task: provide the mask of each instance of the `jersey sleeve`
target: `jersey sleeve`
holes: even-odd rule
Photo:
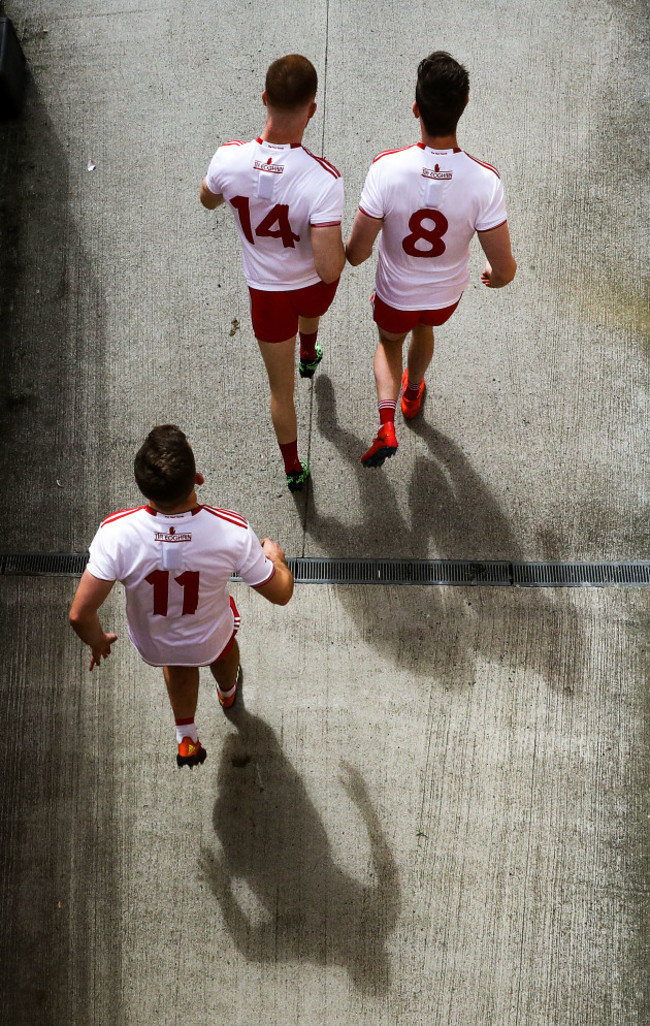
[[[490,188],[486,194],[485,201],[476,220],[475,229],[479,231],[485,231],[498,227],[507,220],[504,192],[501,179],[491,173]]]
[[[89,547],[90,558],[86,569],[95,577],[101,580],[115,581],[120,579],[116,547],[111,544],[111,537],[105,528],[100,527]]]
[[[344,192],[343,181],[341,177],[334,178],[328,171],[326,175],[328,180],[313,205],[310,214],[310,225],[315,226],[327,226],[340,224],[343,216],[344,202]]]
[[[384,204],[381,192],[381,182],[379,164],[373,163],[370,167],[364,185],[359,203],[359,209],[368,216],[378,219],[383,220],[385,213]]]
[[[223,147],[220,147],[211,159],[205,179],[205,182],[208,189],[215,195],[221,195],[223,187],[221,183],[221,176],[223,169]]]
[[[255,587],[265,584],[273,575],[275,571],[273,563],[267,558],[255,533],[249,525],[246,532],[246,539],[239,560],[237,571],[238,575],[251,587]]]

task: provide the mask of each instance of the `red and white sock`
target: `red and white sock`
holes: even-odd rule
[[[378,405],[381,425],[388,423],[394,423],[396,406],[396,401],[388,400],[381,400]]]
[[[407,387],[403,394],[405,398],[409,400],[413,400],[417,399],[420,387],[422,383],[422,379],[416,383],[412,383],[410,376],[407,380]]]
[[[194,742],[198,742],[198,732],[193,718],[187,719],[175,719],[176,729],[177,743],[180,744],[184,737],[188,737]]]

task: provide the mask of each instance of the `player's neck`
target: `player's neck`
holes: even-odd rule
[[[429,135],[422,129],[422,143],[429,148],[436,150],[442,150],[455,149],[459,148],[456,133],[449,135],[436,137]]]
[[[262,140],[276,145],[301,144],[306,124],[304,118],[284,117],[273,114],[268,116],[261,136]]]
[[[155,511],[159,512],[163,515],[174,515],[190,511],[198,505],[197,497],[194,489],[190,496],[181,503],[179,503],[176,507],[172,508],[161,509],[154,501],[148,499],[148,506]]]

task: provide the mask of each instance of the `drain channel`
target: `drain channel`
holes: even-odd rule
[[[437,585],[541,587],[622,586],[650,586],[650,562],[552,563],[532,563],[499,561],[291,558],[288,562],[297,583],[312,584]],[[81,576],[88,560],[88,553],[25,553],[21,554],[0,554],[0,576]]]

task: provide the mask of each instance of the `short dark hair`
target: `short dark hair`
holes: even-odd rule
[[[447,52],[437,51],[422,60],[418,68],[416,91],[416,102],[427,133],[431,136],[440,136],[449,135],[455,132],[458,121],[464,110],[469,93],[469,75],[466,69]]]
[[[191,447],[183,431],[175,425],[166,424],[155,427],[149,434],[135,456],[134,465],[135,479],[138,487],[145,497],[160,506],[170,508],[180,503],[190,495],[194,487],[196,471],[194,455]]]
[[[296,54],[290,54],[276,60],[269,66],[266,76],[265,87],[268,104],[272,107],[285,110],[293,110],[304,106],[315,98],[318,82],[316,70],[310,61],[302,55]]]

